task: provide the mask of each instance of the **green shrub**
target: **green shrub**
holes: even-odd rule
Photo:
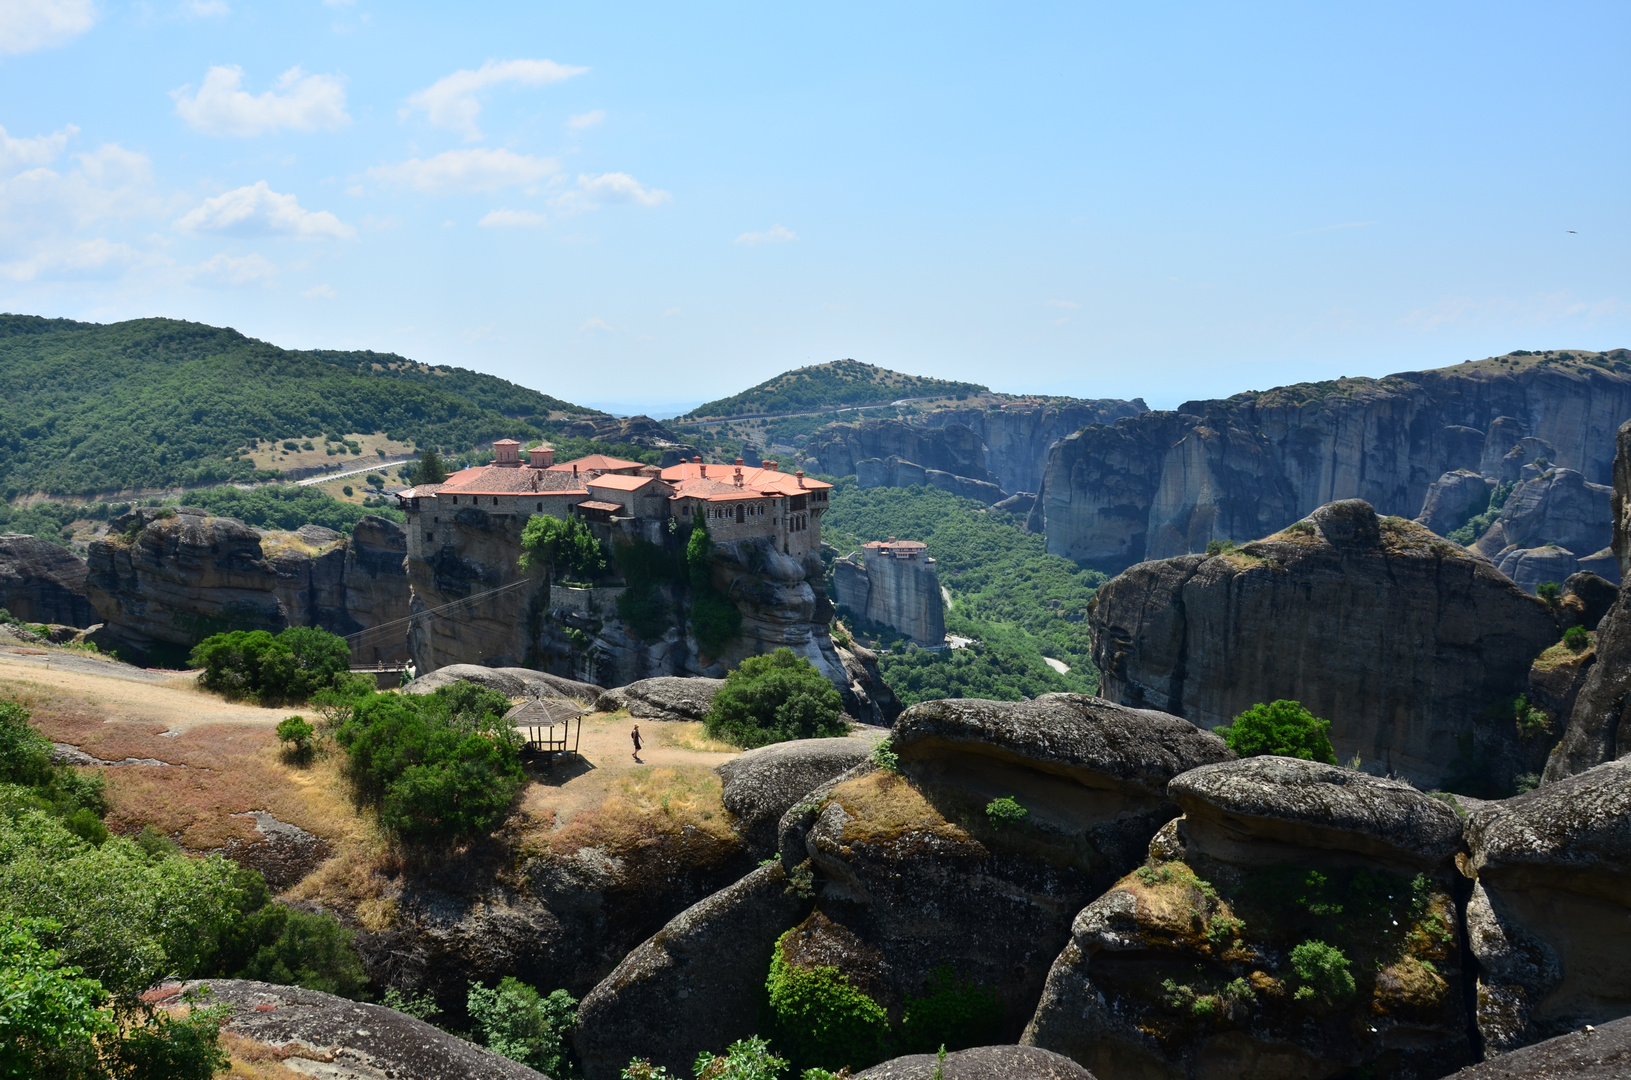
[[[869,759],[876,768],[888,772],[899,772],[899,756],[893,749],[891,740],[885,738],[875,745],[869,754]]]
[[[577,579],[597,579],[607,571],[608,563],[604,548],[585,522],[577,518],[560,518],[544,515],[532,515],[523,527],[519,565],[524,570],[547,567]]]
[[[960,978],[949,964],[935,970],[923,996],[907,999],[896,1035],[896,1045],[891,1049],[899,1054],[932,1053],[937,1046],[956,1050],[995,1043],[999,1040],[1003,1011],[1001,1001],[990,988],[978,985],[971,978]]]
[[[1234,540],[1213,540],[1208,542],[1205,550],[1208,556],[1215,556],[1233,553],[1238,548]]]
[[[1548,607],[1555,610],[1561,594],[1561,585],[1555,581],[1548,581],[1539,584],[1536,588],[1536,595],[1546,603]]]
[[[287,745],[286,750],[289,755],[298,760],[308,760],[312,753],[315,728],[300,715],[294,715],[286,718],[277,725],[275,732],[278,739]]]
[[[998,828],[1017,824],[1025,820],[1029,813],[1028,809],[1021,804],[1012,796],[1003,796],[989,802],[985,808],[985,813],[989,821]]]
[[[1276,755],[1332,764],[1337,764],[1337,757],[1328,736],[1330,722],[1314,716],[1298,702],[1282,699],[1269,703],[1256,705],[1237,716],[1232,724],[1215,729],[1231,750],[1241,757]]]
[[[879,1003],[851,983],[849,977],[833,966],[800,967],[788,962],[785,950],[787,939],[800,932],[796,928],[783,934],[773,950],[766,986],[776,1041],[785,1048],[794,1066],[800,1069],[820,1065],[844,1065],[859,1069],[880,1060],[889,1028],[887,1013]]]
[[[1511,703],[1512,716],[1520,739],[1527,741],[1538,736],[1548,734],[1552,731],[1552,723],[1550,717],[1542,710],[1534,706],[1525,695],[1518,695]]]
[[[360,801],[378,807],[382,826],[398,840],[415,845],[484,834],[502,821],[524,778],[519,755],[522,740],[502,719],[509,703],[502,695],[468,683],[458,683],[429,695],[370,694],[355,703],[334,737],[347,756],[346,770]]]
[[[30,713],[17,702],[0,699],[0,784],[12,784],[28,790],[34,806],[47,810],[83,839],[99,844],[108,835],[100,820],[108,810],[103,777],[95,772],[80,773],[70,767],[54,763],[52,743],[30,725]]]
[[[429,1022],[442,1011],[428,992],[412,996],[405,995],[398,989],[392,987],[386,989],[381,999],[382,1006],[415,1018]]]
[[[1300,985],[1294,992],[1294,999],[1300,1001],[1312,1001],[1325,1006],[1339,1005],[1354,996],[1356,987],[1349,960],[1340,949],[1317,940],[1306,940],[1292,949],[1290,959]]]
[[[795,739],[842,736],[847,732],[840,693],[805,659],[782,647],[767,655],[748,658],[727,675],[725,684],[718,692],[705,722],[709,735],[746,748]]]
[[[76,1052],[87,1053],[94,1040],[106,1038],[116,1030],[112,1016],[100,1009],[106,995],[98,981],[83,976],[82,968],[64,965],[60,954],[43,946],[36,935],[57,932],[58,924],[37,920],[18,920],[0,911],[0,1077],[46,1076],[53,1062]]]
[[[577,1001],[561,988],[543,996],[534,988],[512,977],[506,977],[492,990],[473,983],[468,992],[467,1007],[480,1041],[496,1053],[560,1079],[575,1073],[568,1051],[570,1035],[575,1022]]]
[[[258,702],[297,701],[335,685],[335,680],[349,672],[350,651],[344,640],[320,628],[291,627],[275,635],[263,630],[229,632],[210,636],[193,649],[188,662],[203,669],[199,684],[231,699],[242,698]]]
[[[1583,652],[1591,643],[1590,634],[1584,627],[1578,625],[1569,628],[1563,635],[1562,642],[1569,650],[1576,653]]]
[[[347,997],[356,997],[368,981],[354,944],[354,932],[342,926],[332,914],[325,912],[313,914],[273,902],[254,914],[251,932],[260,943],[235,977],[302,987]]]
[[[755,1036],[731,1044],[724,1055],[714,1055],[706,1052],[700,1053],[692,1067],[697,1080],[777,1080],[789,1063],[772,1053],[766,1040]]]

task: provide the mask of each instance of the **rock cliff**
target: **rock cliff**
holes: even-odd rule
[[[1551,465],[1574,470],[1596,485],[1611,480],[1612,433],[1631,412],[1631,351],[1609,353],[1554,353],[1504,357],[1437,370],[1285,387],[1185,405],[1088,427],[1053,444],[1030,520],[1032,531],[1046,533],[1049,550],[1113,574],[1136,562],[1202,550],[1212,540],[1240,540],[1272,533],[1329,501],[1361,497],[1388,515],[1417,516],[1431,485],[1453,470],[1504,473],[1544,455]]]
[[[1531,593],[1544,581],[1560,583],[1581,569],[1580,560],[1609,548],[1613,531],[1610,486],[1588,482],[1580,472],[1563,468],[1540,470],[1533,465],[1524,467],[1535,474],[1514,485],[1497,518],[1471,547]]]
[[[857,620],[892,628],[921,645],[937,646],[945,641],[944,602],[935,561],[920,548],[901,550],[892,544],[869,545],[859,554],[836,560],[833,566],[833,588],[836,604],[849,610]]]
[[[1401,518],[1379,519],[1367,503],[1354,500],[1326,505],[1279,534],[1217,555],[1189,555],[1137,565],[1100,588],[1089,615],[1094,651],[1104,697],[1132,706],[1162,709],[1213,729],[1255,704],[1285,698],[1297,700],[1332,724],[1330,735],[1338,754],[1426,785],[1460,784],[1470,794],[1509,789],[1515,775],[1540,771],[1549,743],[1543,732],[1521,732],[1509,705],[1526,687],[1526,674],[1536,656],[1559,639],[1558,624],[1542,602],[1522,592],[1481,559]]]
[[[190,508],[156,510],[143,508],[114,522],[107,536],[90,544],[85,595],[104,624],[99,639],[147,662],[182,663],[191,647],[209,634],[236,629],[278,630],[291,625],[318,626],[344,636],[380,626],[353,647],[353,659],[362,665],[402,658],[408,598],[401,554],[406,550],[400,527],[374,516],[364,518],[351,539],[314,525],[292,533],[256,530],[233,518],[218,518]]]
[[[84,628],[97,621],[95,612],[83,594],[87,568],[85,562],[64,548],[33,536],[0,533],[0,606],[19,619],[32,623],[64,624]]]
[[[1340,1074],[1433,1077],[1475,1059],[1465,1014],[1452,857],[1460,846],[1461,824],[1453,810],[1402,783],[1300,760],[1266,757],[1203,766],[1174,778],[1168,790],[1185,814],[1161,829],[1149,847],[1148,860],[1079,913],[1021,1042],[1066,1054],[1101,1076],[1184,1079],[1231,1076],[1326,1077]]]

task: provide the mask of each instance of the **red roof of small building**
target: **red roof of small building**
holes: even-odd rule
[[[599,501],[587,500],[577,504],[579,508],[584,508],[604,511],[616,513],[625,509],[621,504]]]
[[[891,551],[918,551],[927,550],[924,542],[891,540],[882,542],[878,541],[869,542],[863,545],[864,548]]]
[[[452,475],[446,483],[437,489],[438,494],[458,495],[547,494],[589,494],[577,476],[530,468],[501,468],[490,465],[469,468]]]
[[[566,472],[573,472],[575,468],[582,471],[617,472],[644,468],[644,463],[614,458],[603,454],[594,454],[570,461],[549,466],[549,471]]]
[[[654,476],[636,476],[617,474],[604,474],[587,482],[590,488],[605,488],[610,490],[629,491],[634,491],[654,482],[661,482],[659,478]]]
[[[748,486],[738,487],[733,483],[709,477],[678,481],[673,484],[676,492],[674,498],[691,498],[712,502],[725,502],[776,497],[782,493],[771,491],[764,491]]]
[[[769,494],[791,496],[830,489],[832,485],[821,481],[760,467],[688,462],[662,469],[662,478],[671,483],[675,483],[703,478],[733,484],[737,468],[742,470],[743,488],[757,490]]]

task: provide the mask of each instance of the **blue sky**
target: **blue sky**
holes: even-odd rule
[[[1619,4],[1117,5],[449,5],[227,0],[0,0],[0,309],[103,321],[160,314],[231,326],[288,347],[370,348],[492,372],[575,401],[666,414],[798,365],[843,357],[1017,391],[1146,398],[1154,406],[1299,380],[1440,366],[1515,348],[1631,346],[1631,84],[1623,75],[1631,6]]]

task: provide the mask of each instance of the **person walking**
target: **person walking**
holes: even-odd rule
[[[637,724],[632,728],[631,737],[633,745],[633,758],[636,763],[640,763],[639,753],[642,747],[642,738]]]

